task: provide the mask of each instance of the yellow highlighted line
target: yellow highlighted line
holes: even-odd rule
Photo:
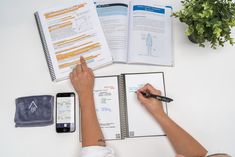
[[[90,37],[90,35],[84,35],[74,38],[66,40],[60,42],[54,43],[54,45],[59,46],[67,44],[72,42],[79,41],[88,37]]]
[[[54,43],[54,45],[57,45],[62,43],[71,41],[72,40],[76,40],[74,39],[80,38],[86,36],[84,33],[83,35],[79,36],[78,36],[74,38],[69,39],[58,42]]]
[[[86,3],[84,3],[79,5],[75,5],[73,6],[68,8],[55,11],[44,14],[45,18],[47,19],[62,15],[63,14],[69,13],[74,11],[78,10],[86,5]]]
[[[64,17],[59,20],[64,21],[70,20],[76,18],[72,16],[66,16],[68,17]]]
[[[57,54],[68,51],[68,50],[72,50],[86,45],[89,44],[93,43],[92,42],[88,42],[86,43],[85,43],[81,45],[72,47],[61,51],[57,51],[56,54]]]
[[[63,54],[58,54],[56,57],[58,61],[64,60],[68,58],[74,57],[75,56],[86,52],[92,49],[93,49],[97,48],[101,46],[99,43],[94,43],[96,44],[92,44],[90,45],[77,50],[73,51]]]
[[[62,28],[67,26],[72,25],[72,22],[69,21],[67,22],[55,25],[49,27],[49,32],[54,31],[54,30]]]
[[[61,69],[72,66],[73,65],[80,64],[80,60],[77,60],[72,62],[59,65],[60,70]],[[86,61],[90,60],[99,56],[101,54],[98,54],[98,55],[86,57],[84,58]]]

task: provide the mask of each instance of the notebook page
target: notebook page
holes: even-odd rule
[[[159,125],[145,108],[144,106],[140,104],[137,98],[135,91],[142,87],[147,83],[151,84],[153,86],[158,89],[162,92],[162,95],[165,95],[164,82],[163,73],[149,73],[147,74],[131,74],[125,75],[126,90],[127,108],[128,121],[129,129],[129,137],[147,136],[164,135],[163,131]],[[166,111],[166,105],[164,102],[163,106],[165,111]]]
[[[95,2],[98,15],[108,43],[111,52],[113,57],[114,62],[127,62],[127,58],[128,40],[128,31],[129,25],[128,27],[129,17],[129,1],[127,0],[96,0]]]
[[[96,111],[98,119],[105,139],[107,140],[114,139],[121,139],[120,121],[119,104],[119,98],[118,81],[118,77],[116,76],[110,76],[106,77],[99,77],[95,78],[94,94]]]
[[[130,32],[128,56],[128,63],[138,63],[159,65],[170,66],[174,65],[173,64],[172,41],[172,29],[171,18],[172,10],[171,8],[160,5],[158,1],[152,0],[145,1],[141,0],[132,0],[130,8],[130,29],[129,27]]]
[[[67,78],[69,74],[75,65],[79,62],[80,56],[84,57],[88,65],[93,69],[99,68],[99,67],[112,62],[112,58],[100,24],[98,16],[94,6],[93,1],[69,1],[65,3],[62,3],[55,7],[38,11],[38,13],[45,38],[50,57],[52,62],[55,73],[57,79],[62,79]]]

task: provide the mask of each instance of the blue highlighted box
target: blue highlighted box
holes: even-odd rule
[[[161,8],[154,7],[142,5],[136,5],[134,6],[133,7],[133,11],[146,11],[155,13],[164,14],[165,14],[165,9]]]

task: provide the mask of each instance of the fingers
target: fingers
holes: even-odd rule
[[[78,74],[84,71],[87,71],[88,69],[86,62],[84,58],[84,57],[81,56],[80,59],[80,64],[77,64],[76,68],[77,74]]]
[[[161,95],[161,91],[156,89],[151,85],[148,83],[142,88],[138,90],[141,92],[149,92],[153,94]]]
[[[86,64],[85,60],[81,55],[80,59],[80,63],[82,63],[77,65],[76,66],[70,74],[69,76],[72,83],[74,83],[82,76],[86,76],[86,74],[88,74],[92,77],[94,78],[94,74],[92,70],[93,69],[88,68],[87,64]]]
[[[77,64],[75,69],[77,73],[78,74],[82,72],[82,69],[81,64]]]
[[[77,69],[73,69],[73,70],[70,74],[69,76],[71,81],[73,82],[73,81],[77,79]]]
[[[88,71],[93,78],[94,76],[94,74],[92,69],[88,68]]]
[[[157,94],[160,95],[161,94],[160,90],[155,89],[151,84],[147,84],[145,85],[149,92],[153,94]]]
[[[137,98],[140,102],[141,104],[145,104],[145,103],[147,100],[148,99],[144,97],[140,92],[141,91],[137,91]]]
[[[72,72],[72,76],[74,79],[77,75],[77,70],[78,72],[77,67],[76,65],[76,69],[75,67]]]
[[[81,64],[76,65],[76,66],[70,74],[70,76],[69,76],[71,80],[74,79],[75,79],[83,72],[87,72],[92,76],[94,77],[94,74],[92,69],[88,68],[84,58],[82,57],[79,59],[81,60]]]
[[[82,57],[80,57],[80,64],[77,64],[75,69],[76,73],[76,74],[80,74],[84,69],[87,69],[87,66],[84,58]],[[74,71],[73,72],[74,74]]]
[[[81,67],[83,71],[87,71],[88,69],[86,62],[84,58],[85,57],[80,56],[82,57],[80,57]]]

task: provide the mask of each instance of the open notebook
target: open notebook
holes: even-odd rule
[[[171,16],[172,12],[172,7],[167,5],[166,2],[162,2],[155,0],[95,0],[96,7],[98,15],[108,43],[110,49],[113,57],[114,62],[120,62],[138,64],[136,63],[147,64],[159,65],[168,66],[173,66],[174,62],[173,54],[172,41],[172,20]]]
[[[51,76],[53,81],[59,81],[68,78],[69,74],[72,70],[80,61],[80,56],[83,56],[90,68],[95,69],[99,68],[108,64],[112,64],[112,57],[99,21],[99,19],[92,0],[82,0],[78,1],[72,0],[74,1],[68,1],[61,3],[56,6],[38,11],[35,15],[39,31]]]
[[[142,87],[147,83],[151,84],[162,92],[162,95],[165,95],[164,76],[163,72],[157,72],[155,73],[140,73],[124,74],[117,76],[112,76],[96,77],[94,90],[95,104],[98,119],[103,133],[106,140],[111,140],[129,138],[137,137],[154,136],[164,135],[164,133],[159,125],[142,105],[138,102],[135,91]],[[163,104],[166,114],[167,112],[167,105],[166,103]]]

